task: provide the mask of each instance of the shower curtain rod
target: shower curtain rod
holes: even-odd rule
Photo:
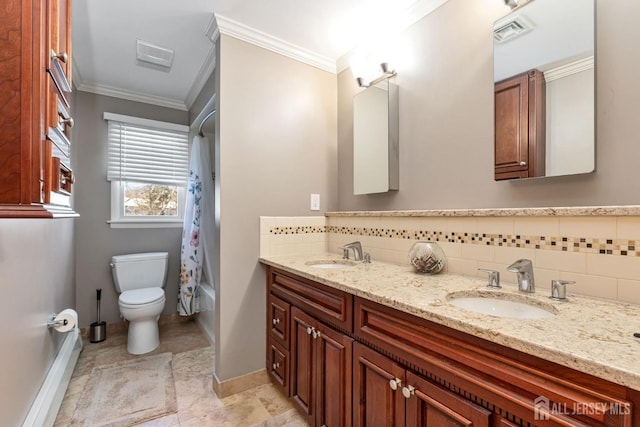
[[[202,130],[204,125],[206,121],[212,117],[216,112],[215,108],[213,111],[212,111],[204,117],[199,127],[199,128],[198,132],[200,137],[204,136]]]

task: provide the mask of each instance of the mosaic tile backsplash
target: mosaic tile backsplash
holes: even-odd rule
[[[429,241],[434,242],[442,242],[525,248],[574,252],[593,253],[612,255],[633,256],[640,256],[640,241],[621,239],[574,237],[510,235],[497,234],[420,230],[393,229],[327,226],[325,232],[358,236],[368,236]],[[282,230],[276,228],[272,230],[272,234],[282,234]]]
[[[355,236],[367,236],[430,241],[435,242],[443,242],[499,246],[588,253],[628,256],[640,256],[640,241],[636,240],[580,237],[537,236],[510,235],[496,234],[418,230],[325,226],[291,226],[279,227],[275,226],[268,231],[272,235],[288,235],[318,233],[332,233]]]
[[[564,217],[559,218],[547,217],[494,217],[450,218],[382,216],[378,217],[348,216],[343,215],[326,217],[262,218],[261,254],[280,255],[304,253],[340,252],[340,246],[358,239],[374,260],[408,265],[407,254],[412,244],[419,240],[439,242],[447,256],[446,272],[482,276],[480,268],[500,271],[504,282],[515,282],[515,275],[507,272],[506,267],[516,259],[527,258],[533,260],[537,288],[548,289],[552,279],[572,280],[577,283],[569,288],[574,293],[640,304],[640,216]]]

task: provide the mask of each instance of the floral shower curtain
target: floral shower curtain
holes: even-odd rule
[[[206,137],[195,136],[191,150],[190,167],[185,206],[181,252],[180,286],[178,294],[178,313],[183,316],[188,316],[199,312],[199,287],[202,274],[204,257],[211,257],[210,245],[213,241],[212,237],[213,229],[213,186],[211,181],[212,177],[209,156],[209,143]]]

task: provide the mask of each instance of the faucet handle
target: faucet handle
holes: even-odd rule
[[[369,252],[365,252],[363,256],[363,263],[367,264],[370,263],[371,263],[371,256]]]
[[[566,285],[573,284],[575,283],[575,281],[557,280],[552,280],[551,293],[550,299],[558,301],[567,301],[568,299],[566,296]]]
[[[487,272],[488,274],[488,283],[487,287],[489,288],[496,289],[500,289],[502,288],[500,284],[500,274],[499,272],[494,270],[478,268],[479,271]]]

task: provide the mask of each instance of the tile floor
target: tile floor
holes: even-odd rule
[[[176,413],[139,424],[146,427],[236,427],[251,426],[258,423],[262,426],[272,427],[287,426],[307,426],[306,422],[294,411],[286,398],[271,384],[260,386],[222,399],[218,398],[212,388],[213,374],[213,349],[194,321],[180,321],[161,325],[160,330],[160,347],[145,356],[167,352],[171,352],[173,356],[172,366],[174,377],[178,409]],[[124,362],[139,357],[126,353],[126,333],[111,333],[103,343],[90,343],[86,340],[55,422],[55,427],[70,425],[78,401],[93,368],[119,362]]]

